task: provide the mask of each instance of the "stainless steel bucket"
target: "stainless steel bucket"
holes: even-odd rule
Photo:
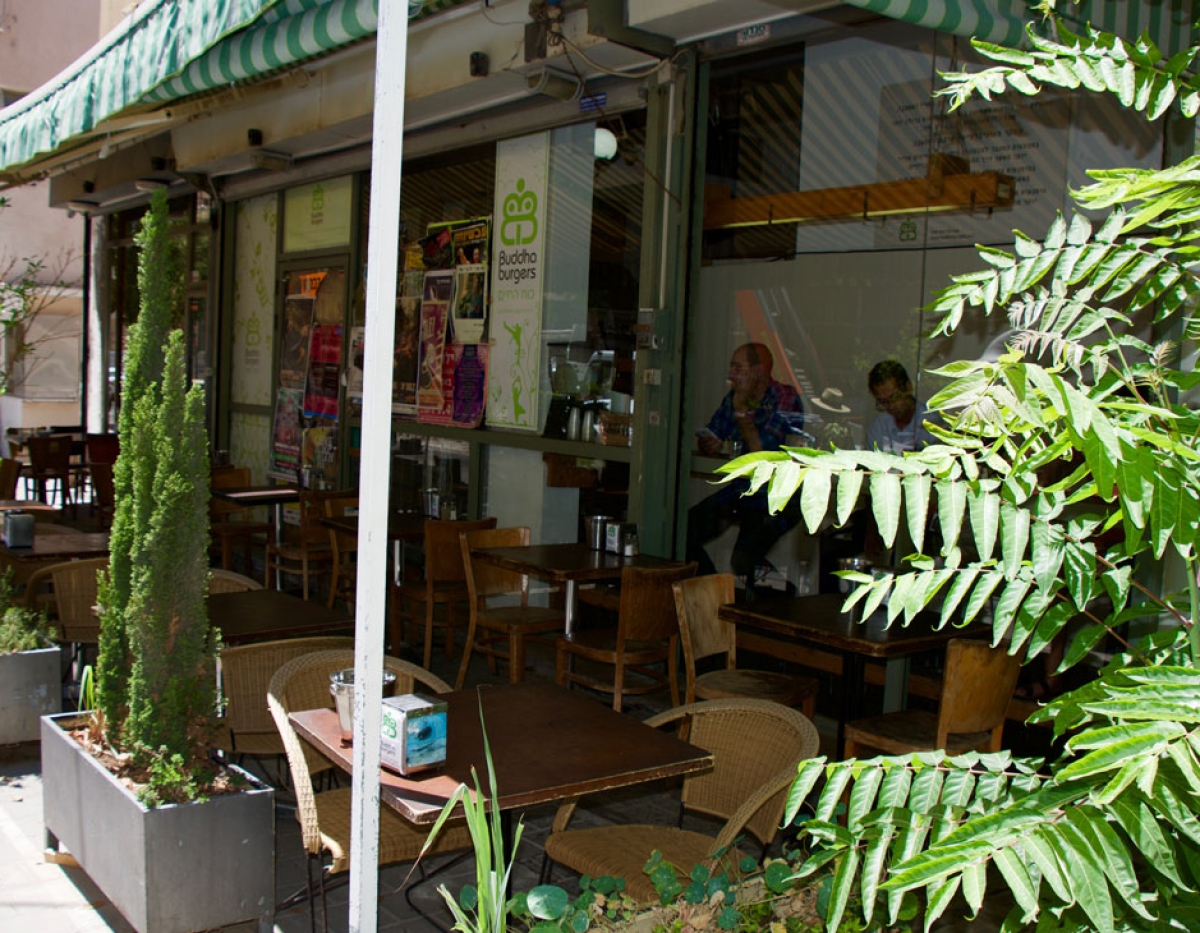
[[[355,671],[352,667],[330,673],[330,689],[338,716],[342,742],[351,742],[353,735],[354,690]],[[396,681],[396,675],[392,672],[384,670],[383,675],[383,684],[385,692]]]
[[[598,515],[585,517],[585,532],[588,546],[593,550],[604,551],[606,544],[606,532],[608,523],[613,520],[611,516]]]

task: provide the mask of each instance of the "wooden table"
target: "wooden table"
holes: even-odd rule
[[[0,499],[0,513],[17,510],[41,513],[58,513],[60,509],[43,501],[34,499]]]
[[[448,702],[448,756],[443,768],[406,777],[381,768],[381,799],[415,824],[432,824],[461,782],[473,787],[470,768],[477,768],[483,787],[487,782],[480,718],[481,703],[496,774],[498,797],[494,804],[504,811],[563,800],[580,795],[711,770],[713,755],[585,697],[548,684],[529,682],[458,691],[438,697]],[[342,770],[351,773],[353,749],[342,743],[337,715],[331,708],[293,712],[288,717],[298,732]]]
[[[0,545],[0,571],[8,567],[13,568],[14,584],[23,585],[36,570],[60,562],[109,556],[109,536],[107,532],[59,534],[36,534],[36,528],[33,545],[27,548],[10,548]]]
[[[224,645],[233,645],[292,637],[341,634],[353,634],[355,621],[342,610],[329,609],[324,603],[307,601],[280,591],[263,589],[214,594],[208,598],[209,625],[220,629]]]
[[[831,649],[842,656],[842,714],[838,729],[838,749],[842,747],[844,723],[861,717],[864,688],[864,662],[868,659],[882,659],[886,665],[883,711],[903,709],[906,700],[910,656],[926,651],[943,649],[953,637],[987,637],[991,630],[979,624],[962,629],[950,624],[939,630],[932,628],[938,617],[935,613],[920,613],[907,628],[899,618],[889,629],[886,623],[886,612],[882,609],[863,622],[841,610],[845,597],[836,593],[796,597],[760,597],[750,606],[738,604],[722,606],[718,616],[737,625],[738,647],[804,665],[806,651],[815,646]]]
[[[581,543],[566,544],[546,544],[521,547],[481,548],[472,550],[472,554],[482,561],[508,570],[565,585],[565,633],[569,638],[574,632],[574,622],[577,606],[577,588],[579,582],[601,582],[620,581],[624,567],[628,565],[643,567],[677,565],[678,562],[647,555],[626,557],[613,553],[592,549]]]
[[[300,487],[289,485],[262,485],[260,486],[220,488],[212,488],[212,495],[223,500],[235,503],[246,508],[269,505],[274,507],[274,533],[276,545],[282,544],[283,535],[283,505],[290,503],[299,502]],[[282,570],[276,569],[276,589],[282,589]]]

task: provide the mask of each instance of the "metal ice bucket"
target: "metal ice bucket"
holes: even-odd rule
[[[353,733],[354,690],[355,671],[352,667],[330,673],[330,689],[338,716],[342,742],[351,742]],[[393,672],[385,670],[383,674],[383,684],[385,691],[395,682],[396,676]]]

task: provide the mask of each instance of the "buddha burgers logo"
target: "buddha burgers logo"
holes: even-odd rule
[[[539,257],[537,251],[524,247],[536,241],[538,234],[538,222],[537,218],[538,198],[534,192],[525,190],[525,179],[518,179],[515,191],[505,197],[499,232],[500,241],[508,248],[499,250],[497,276],[499,283],[515,285],[536,280]]]

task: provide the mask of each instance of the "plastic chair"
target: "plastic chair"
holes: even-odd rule
[[[329,528],[328,533],[332,556],[332,578],[327,606],[333,608],[337,598],[341,597],[349,606],[353,606],[356,598],[357,564],[357,536]],[[340,517],[357,513],[359,500],[357,495],[328,497],[323,501],[325,517]]]
[[[626,694],[647,694],[669,685],[673,705],[678,703],[677,659],[679,631],[672,585],[695,575],[697,565],[693,563],[660,567],[625,566],[622,573],[620,607],[616,629],[586,630],[557,639],[556,665],[557,683],[565,688],[574,683],[613,695],[613,709],[620,712]],[[611,682],[572,669],[571,662],[574,657],[613,666],[614,672]],[[631,671],[649,679],[649,683],[629,684],[625,676]],[[647,665],[665,663],[665,675]]]
[[[758,839],[765,851],[779,828],[788,790],[794,781],[799,763],[818,754],[819,738],[815,725],[798,711],[769,701],[735,698],[685,705],[645,720],[648,725],[659,727],[674,723],[688,724],[688,741],[714,754],[713,771],[683,778],[681,801],[684,810],[716,817],[725,821],[716,837],[677,826],[637,824],[567,829],[578,800],[560,806],[545,844],[546,858],[593,877],[608,876],[625,878],[625,893],[639,902],[657,902],[657,890],[642,868],[655,849],[677,869],[685,886],[694,865],[714,866],[723,861],[737,866],[746,854],[732,847],[746,833]],[[549,876],[549,861],[543,863],[543,879]]]
[[[208,591],[209,595],[233,592],[239,592],[264,589],[263,585],[251,577],[232,571],[214,567],[210,572],[209,586]]]
[[[955,638],[948,643],[938,712],[903,710],[855,720],[845,726],[844,757],[858,757],[859,747],[866,747],[887,754],[902,754],[915,751],[943,749],[954,755],[973,750],[992,752],[1000,750],[1007,709],[1019,674],[1020,660],[1000,648],[993,648],[986,642]]]
[[[275,570],[301,577],[303,598],[307,600],[310,596],[310,581],[314,578],[323,578],[332,575],[333,556],[328,537],[328,529],[319,523],[325,512],[321,499],[314,491],[304,490],[299,495],[300,523],[297,540],[268,544],[266,548],[265,571],[265,580],[267,588],[274,588]]]
[[[477,651],[487,657],[492,672],[496,673],[497,659],[509,662],[509,683],[518,683],[524,679],[526,641],[548,633],[561,631],[565,624],[565,613],[559,609],[528,606],[529,590],[528,577],[474,560],[471,554],[471,548],[528,546],[530,539],[530,528],[523,526],[460,532],[459,537],[468,595],[470,618],[455,689],[463,689],[473,651]],[[493,600],[506,600],[504,605],[488,605]]]
[[[328,928],[326,888],[326,877],[343,873],[349,870],[352,788],[346,787],[315,793],[302,741],[288,720],[289,711],[332,706],[329,674],[354,665],[354,650],[327,650],[304,655],[284,664],[271,678],[266,698],[287,755],[296,801],[296,817],[301,826],[302,840],[308,858],[306,892],[310,905],[316,893],[321,896],[324,926]],[[378,856],[380,866],[417,859],[428,833],[384,806],[380,810]],[[396,674],[395,693],[412,693],[417,684],[438,693],[449,691],[448,684],[420,667],[392,657],[384,657],[384,668]],[[464,823],[458,821],[445,824],[430,852],[442,853],[471,847],[471,841]],[[313,863],[318,867],[318,887],[313,892]],[[323,864],[326,852],[330,860]]]
[[[209,503],[211,547],[219,552],[222,569],[233,569],[233,544],[240,541],[243,551],[243,569],[249,572],[252,568],[252,552],[254,544],[261,540],[265,541],[271,530],[271,525],[267,522],[246,519],[247,507],[212,496]],[[247,468],[217,469],[210,474],[210,489],[234,489],[251,486],[251,471]]]
[[[495,517],[476,521],[457,521],[427,520],[424,527],[425,579],[420,584],[400,586],[396,592],[397,610],[394,614],[393,651],[401,643],[400,630],[403,620],[416,623],[416,617],[404,608],[405,601],[417,602],[424,605],[425,625],[423,657],[424,666],[429,668],[432,658],[432,635],[435,624],[445,625],[445,653],[448,658],[453,654],[454,628],[456,622],[455,607],[468,602],[468,597],[461,547],[459,540],[459,533],[496,528]],[[445,620],[435,620],[435,608],[439,604],[445,608]]]
[[[675,583],[673,588],[684,658],[685,686],[685,702],[742,697],[769,700],[788,706],[799,706],[808,719],[813,720],[820,684],[816,678],[775,672],[738,669],[736,661],[736,626],[718,617],[719,606],[734,602],[735,580],[731,573],[702,576]],[[697,663],[713,657],[723,657],[724,668],[697,674]]]

